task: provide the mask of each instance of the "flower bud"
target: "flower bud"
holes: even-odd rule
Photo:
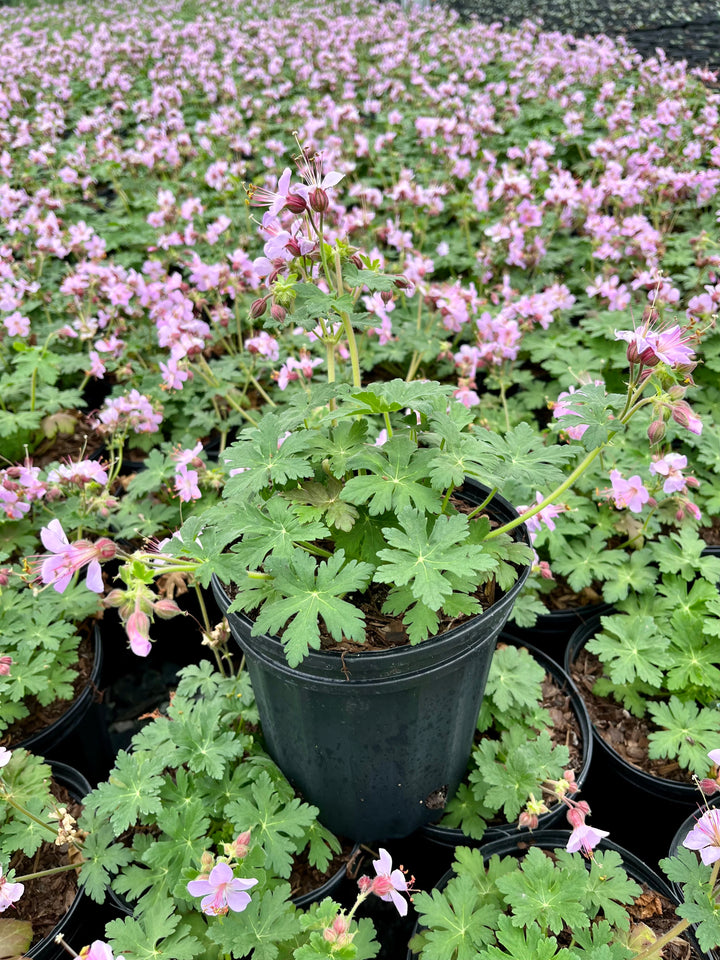
[[[349,261],[355,265],[357,269],[363,269],[364,267],[361,257],[358,253],[354,253],[349,257]]]
[[[369,892],[372,888],[373,884],[373,880],[368,876],[361,876],[358,881],[358,886],[361,892],[365,893]]]
[[[286,199],[285,208],[294,214],[302,214],[307,208],[306,201],[300,195],[288,193]]]
[[[527,811],[522,811],[519,816],[518,821],[518,827],[533,830],[537,828],[538,824],[538,818],[536,815],[528,813]]]
[[[287,314],[287,311],[285,307],[279,304],[273,304],[271,308],[271,315],[273,319],[279,322],[283,322],[286,318]]]
[[[711,796],[720,790],[720,787],[716,781],[708,778],[704,778],[699,783],[699,787],[702,793],[706,796]]]
[[[293,257],[297,257],[301,256],[302,251],[299,243],[297,239],[292,237],[285,243],[285,248]]]
[[[381,298],[384,304],[386,305],[392,301],[392,291],[381,291]]]
[[[244,858],[248,854],[250,843],[251,831],[247,830],[238,835],[238,836],[234,842],[235,854],[238,859]]]
[[[213,854],[208,851],[203,851],[200,859],[201,869],[201,873],[209,873],[212,869],[214,865],[214,859]]]
[[[649,426],[647,432],[648,439],[652,445],[659,444],[664,438],[666,431],[665,423],[661,420],[654,420]]]
[[[679,424],[695,434],[700,435],[702,431],[702,421],[695,415],[687,402],[681,400],[672,407],[672,418]]]
[[[13,661],[12,657],[8,655],[0,656],[0,676],[10,676],[10,669],[12,665]]]
[[[667,394],[669,398],[673,401],[675,401],[683,399],[687,391],[687,388],[679,384],[674,384],[668,389]]]
[[[0,587],[5,586],[9,583],[10,576],[11,572],[11,568],[7,567],[2,567],[0,570]]]
[[[95,548],[97,552],[99,561],[108,561],[115,558],[117,551],[117,547],[115,543],[107,538],[104,537],[97,540],[95,544]]]
[[[250,308],[250,317],[253,319],[258,319],[263,316],[266,310],[266,298],[259,298],[253,301]]]
[[[407,278],[401,275],[394,278],[394,282],[397,289],[403,290],[407,290],[411,285]]]
[[[119,608],[126,600],[125,592],[119,589],[112,589],[103,599],[103,606],[107,608]]]
[[[326,942],[333,943],[342,946],[348,945],[351,941],[353,936],[349,935],[350,920],[343,914],[339,914],[334,920],[330,927],[326,927],[323,931],[323,937]]]
[[[184,614],[182,610],[175,601],[169,598],[164,598],[155,602],[152,608],[154,613],[162,619],[170,619],[178,615]]]
[[[325,190],[318,186],[310,193],[309,200],[310,206],[315,212],[324,213],[329,209],[329,199]]]

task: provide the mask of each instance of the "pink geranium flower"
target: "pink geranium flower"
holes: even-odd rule
[[[81,955],[84,960],[123,960],[123,957],[114,958],[110,946],[103,941],[95,940],[89,948],[86,948],[88,953],[82,952]]]
[[[689,849],[699,851],[702,862],[706,865],[713,863],[720,859],[720,810],[716,807],[705,811],[683,842],[683,846]]]
[[[407,882],[401,870],[392,868],[392,860],[390,855],[385,849],[379,848],[380,859],[372,861],[377,875],[372,882],[371,891],[383,900],[393,902],[401,916],[406,916],[408,907],[406,900],[399,894],[408,892]]]
[[[100,561],[113,559],[116,552],[115,544],[107,538],[101,538],[94,544],[86,540],[80,540],[70,544],[59,520],[54,519],[40,531],[41,541],[51,555],[43,560],[41,568],[41,580],[47,585],[52,585],[57,592],[63,593],[76,573],[87,565],[86,586],[94,592],[101,594],[104,590]]]
[[[610,834],[606,831],[599,830],[585,823],[582,823],[574,828],[565,848],[571,853],[581,851],[588,855],[603,838]]]
[[[212,870],[208,877],[201,877],[187,884],[188,892],[193,896],[202,896],[201,907],[204,913],[212,916],[223,915],[227,913],[229,909],[235,912],[240,912],[246,909],[251,899],[250,895],[246,891],[258,883],[258,879],[247,879],[235,878],[232,870],[227,863],[218,863]]]
[[[178,495],[181,501],[186,502],[196,500],[201,498],[202,494],[198,485],[198,474],[196,470],[189,470],[185,464],[181,464],[178,468],[175,478],[174,488]]]
[[[650,473],[665,478],[663,484],[663,491],[667,493],[680,492],[685,488],[686,480],[681,471],[687,466],[687,456],[671,452],[650,464],[649,469]]]
[[[20,899],[24,892],[24,885],[21,883],[14,883],[8,882],[6,878],[2,875],[2,869],[0,866],[0,912],[4,912],[7,908]]]
[[[639,475],[634,475],[626,481],[618,470],[612,470],[610,476],[612,487],[611,494],[618,509],[627,508],[634,512],[641,512],[644,504],[649,501],[650,496]]]

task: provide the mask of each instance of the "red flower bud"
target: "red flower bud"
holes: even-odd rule
[[[661,420],[655,420],[648,426],[647,435],[650,442],[652,445],[660,443],[664,438],[666,431],[665,423]]]
[[[279,304],[274,304],[271,308],[271,315],[273,319],[279,322],[283,322],[286,318],[287,314],[287,309]]]
[[[392,291],[381,291],[381,298],[384,304],[388,304],[392,299]]]
[[[403,290],[407,290],[411,285],[407,278],[403,276],[398,276],[394,278],[394,282],[397,289]]]
[[[706,796],[711,796],[720,790],[720,787],[716,781],[708,778],[700,780],[699,787],[702,793]]]
[[[301,214],[308,208],[304,198],[296,194],[292,194],[288,193],[286,199],[285,208],[289,210],[294,214]]]
[[[97,540],[95,546],[98,553],[98,559],[102,561],[108,561],[115,558],[117,551],[117,547],[115,543],[107,538],[104,537]]]
[[[301,254],[301,249],[299,244],[297,240],[293,237],[285,243],[285,247],[293,257],[299,257]]]
[[[310,193],[309,200],[311,208],[316,212],[323,213],[327,211],[329,207],[329,201],[327,193],[322,188],[318,186]]]
[[[124,591],[117,589],[113,589],[103,598],[103,606],[113,608],[122,606],[126,599]]]
[[[250,317],[253,319],[258,319],[263,316],[266,311],[266,298],[259,298],[254,300],[250,308]]]
[[[153,612],[162,619],[169,619],[182,614],[184,613],[174,600],[168,598],[164,598],[157,601],[153,604]]]
[[[0,656],[0,676],[9,676],[11,667],[13,662],[13,658],[10,655]]]

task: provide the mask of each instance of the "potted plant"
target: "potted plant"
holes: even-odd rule
[[[590,722],[582,700],[561,668],[539,650],[522,644],[503,632],[494,654],[477,725],[477,733],[465,777],[454,797],[448,800],[439,823],[426,825],[421,832],[436,842],[448,846],[492,841],[501,835],[548,828],[564,814],[563,795],[575,796],[586,778],[592,760],[592,736]]]
[[[699,330],[645,324],[641,330],[617,334],[627,340],[630,369],[626,394],[607,394],[602,385],[588,384],[577,391],[564,414],[582,430],[583,457],[568,476],[560,469],[575,453],[571,447],[550,446],[525,424],[500,435],[474,426],[472,414],[440,382],[362,381],[355,329],[367,321],[358,303],[363,290],[385,293],[409,286],[404,278],[387,276],[341,239],[330,243],[323,232],[329,192],[342,176],[301,152],[298,162],[303,182],[292,184],[289,169],[275,191],[249,189],[250,201],[271,207],[263,218],[268,289],[251,307],[254,317],[310,330],[325,348],[327,384],[313,384],[306,373],[303,387],[241,434],[222,456],[228,472],[222,501],[189,519],[158,555],[135,553],[120,571],[125,586],[115,596],[133,639],[148,645],[147,585],[160,574],[191,572],[204,587],[212,581],[247,658],[269,752],[294,784],[320,808],[323,821],[337,832],[360,839],[406,835],[433,817],[438,796],[452,795],[464,772],[494,644],[522,585],[531,556],[522,524],[550,509],[643,407],[650,404],[662,418],[685,414],[685,379]],[[521,517],[497,493],[510,479],[556,486]],[[285,207],[295,218],[287,230],[273,214]],[[345,382],[335,361],[345,350],[349,360]],[[375,642],[368,644],[368,625],[381,618]]]
[[[710,879],[683,876],[683,901],[677,906],[667,883],[630,852],[607,840],[605,831],[593,831],[585,825],[582,838],[578,831],[541,831],[527,844],[507,837],[479,849],[457,848],[454,866],[432,893],[418,893],[413,900],[419,915],[418,931],[411,941],[409,956],[455,958],[474,956],[480,958],[523,957],[604,956],[618,960],[647,960],[664,956],[663,949],[678,937],[688,937],[689,916],[696,915],[701,924],[696,929],[702,951],[720,940],[714,917],[717,905]],[[684,945],[686,955],[700,956],[691,937]],[[685,872],[676,858],[666,863],[671,873]]]
[[[315,942],[353,944],[348,957],[372,957],[377,949],[370,922],[348,918],[332,898],[345,875],[346,864],[360,852],[341,842],[318,822],[317,809],[301,800],[261,747],[256,735],[257,715],[247,674],[224,677],[208,663],[184,669],[166,716],[159,714],[134,737],[129,754],[121,751],[111,775],[87,797],[80,825],[85,834],[80,880],[87,894],[101,903],[110,888],[125,901],[127,918],[109,923],[106,934],[115,953],[144,955],[151,947],[156,957],[202,956],[219,949],[232,955],[261,956],[279,951],[315,958]]]
[[[88,929],[98,929],[78,881],[77,873],[81,860],[82,835],[77,830],[77,821],[85,795],[90,792],[90,785],[77,770],[57,761],[48,766],[43,759],[20,748],[10,751],[0,747],[0,864],[2,868],[0,883],[0,936],[9,956],[23,955],[40,960],[57,960],[63,951],[53,945],[57,934],[73,937],[86,934]]]

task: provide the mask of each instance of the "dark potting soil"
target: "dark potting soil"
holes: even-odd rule
[[[33,929],[32,946],[47,936],[67,912],[76,896],[78,890],[77,875],[73,869],[58,874],[26,882],[23,895],[13,906],[12,918],[31,922]],[[73,854],[69,852],[68,845],[56,846],[51,842],[43,842],[37,853],[30,858],[18,853],[10,861],[9,868],[15,870],[17,877],[61,866],[73,861]],[[58,805],[66,807],[71,816],[77,819],[83,807],[71,798],[66,788],[51,780],[51,791],[58,801]],[[78,866],[81,861],[78,853]]]
[[[646,924],[658,938],[669,932],[680,919],[677,915],[673,903],[661,894],[653,890],[646,883],[640,883],[643,892],[628,908],[633,924]],[[663,948],[662,954],[663,960],[701,960],[701,954],[686,940],[681,935]]]
[[[698,529],[698,533],[709,546],[716,546],[720,545],[720,517],[713,517],[710,526],[702,527]],[[720,32],[718,38],[718,42],[720,45]]]
[[[595,684],[604,674],[603,664],[598,657],[583,648],[571,666],[570,675],[583,696],[593,724],[606,742],[628,763],[653,776],[684,783],[691,783],[690,772],[681,768],[675,761],[649,758],[649,734],[657,729],[651,720],[634,717],[620,704],[611,699],[597,696],[592,691]]]
[[[73,681],[73,697],[68,700],[57,699],[46,706],[41,705],[34,695],[27,696],[24,701],[29,710],[29,715],[16,721],[6,729],[0,738],[0,746],[16,745],[20,742],[45,729],[66,713],[89,684],[95,663],[94,642],[88,637],[84,637],[79,644],[78,660],[74,666],[78,673]]]
[[[348,841],[344,841],[340,852],[334,855],[326,870],[321,871],[309,863],[307,848],[295,857],[289,882],[291,887],[291,897],[301,896],[319,888],[332,878],[341,869],[345,867],[346,876],[350,876],[355,864],[357,857],[353,855],[354,844]]]
[[[564,577],[558,574],[554,574],[555,585],[550,592],[538,595],[540,599],[548,609],[549,613],[555,610],[562,611],[571,610],[580,607],[586,607],[603,603],[602,588],[598,581],[591,585],[583,588],[578,592],[573,591]]]

